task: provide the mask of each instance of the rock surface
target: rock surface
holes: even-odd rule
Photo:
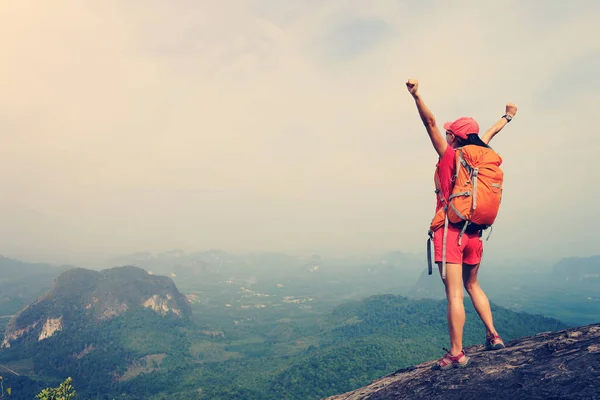
[[[554,332],[548,332],[507,342],[505,349],[494,351],[484,351],[483,345],[468,347],[464,349],[471,358],[471,365],[464,369],[453,369],[441,371],[431,369],[438,360],[434,360],[401,370],[379,379],[364,387],[344,394],[328,397],[327,400],[355,400],[359,399],[380,400],[403,399],[592,399],[600,399],[600,323]]]

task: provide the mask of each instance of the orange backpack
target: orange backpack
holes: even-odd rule
[[[461,226],[461,230],[458,240],[460,245],[461,237],[469,226],[477,230],[482,230],[492,226],[498,214],[502,195],[504,174],[500,167],[503,159],[491,148],[474,145],[467,145],[455,150],[456,170],[453,180],[453,188],[448,200],[441,195],[439,180],[436,169],[435,178],[436,192],[444,206],[435,215],[430,226],[428,245],[428,252],[429,274],[432,274],[430,241],[433,237],[433,232],[444,225],[444,232],[442,252],[442,277],[445,279],[447,229],[449,224]]]

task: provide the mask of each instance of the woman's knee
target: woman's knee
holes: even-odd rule
[[[464,282],[464,287],[466,291],[470,294],[479,289],[479,285],[477,280],[469,280]]]
[[[451,302],[456,302],[454,301],[463,302],[464,300],[464,292],[461,286],[459,289],[461,290],[455,289],[446,290],[446,296],[448,301]]]

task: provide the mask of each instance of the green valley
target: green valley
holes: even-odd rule
[[[43,387],[56,386],[70,375],[80,399],[109,399],[125,396],[130,399],[314,399],[354,389],[395,370],[440,357],[447,342],[446,305],[438,276],[424,273],[423,262],[417,257],[396,253],[370,258],[334,262],[313,256],[302,259],[272,255],[237,258],[226,253],[212,251],[200,254],[166,257],[149,265],[133,260],[124,260],[144,268],[122,267],[96,271],[74,268],[60,274],[49,291],[16,315],[6,327],[5,335],[28,329],[33,333],[8,342],[11,346],[0,350],[1,373],[13,389],[13,399],[30,398]],[[544,289],[559,286],[541,285],[557,278],[542,271],[531,271],[538,279],[538,291],[506,290],[515,286],[509,275],[501,278],[491,269],[482,273],[482,282],[493,304],[495,323],[505,341],[545,331],[554,331],[578,323],[577,318],[566,321],[541,316],[560,313],[569,317],[568,306],[546,295]],[[464,345],[483,343],[484,329],[466,296],[467,320]],[[593,291],[587,270],[569,283]],[[548,309],[536,308],[531,299],[535,295],[551,304]],[[511,301],[514,307],[500,306],[501,301]],[[534,281],[530,277],[524,287],[532,287]],[[20,375],[10,374],[6,367]]]

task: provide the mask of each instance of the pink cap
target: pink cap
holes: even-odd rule
[[[479,134],[479,126],[477,122],[473,118],[467,117],[462,117],[452,122],[446,122],[443,126],[446,131],[450,131],[452,133],[456,136],[461,138],[466,139],[468,134]]]

